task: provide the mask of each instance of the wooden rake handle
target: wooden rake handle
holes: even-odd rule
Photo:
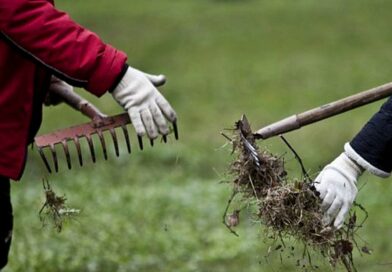
[[[356,108],[382,99],[392,95],[392,82],[356,94],[321,106],[283,119],[260,129],[254,133],[255,138],[260,139],[265,139],[297,129],[302,127],[348,111]]]
[[[64,89],[54,89],[56,90],[51,90],[51,92],[60,97],[67,104],[74,109],[80,112],[94,121],[97,120],[107,117],[107,115],[106,115],[100,111],[97,107],[90,102],[79,95],[75,92],[70,90]]]

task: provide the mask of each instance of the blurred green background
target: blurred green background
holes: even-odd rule
[[[392,32],[391,1],[332,1],[176,0],[144,1],[140,0],[99,0],[65,1],[58,0],[57,7],[70,13],[76,21],[98,33],[103,39],[128,53],[130,65],[151,73],[164,73],[169,79],[162,91],[177,111],[179,118],[180,141],[171,140],[167,145],[159,144],[142,152],[138,151],[133,137],[134,153],[115,159],[112,149],[108,163],[100,157],[97,164],[68,171],[63,160],[60,173],[48,177],[55,191],[66,196],[71,207],[82,209],[82,215],[68,223],[60,234],[50,227],[42,228],[38,215],[44,199],[41,179],[46,176],[42,164],[35,151],[31,151],[25,174],[21,182],[13,184],[13,199],[15,215],[15,230],[9,266],[5,271],[251,271],[299,271],[294,258],[282,252],[283,264],[277,251],[266,259],[268,247],[263,230],[245,211],[241,215],[241,223],[238,228],[239,238],[229,233],[222,223],[222,216],[230,191],[230,185],[219,183],[227,179],[228,164],[233,158],[220,131],[231,127],[245,112],[255,129],[282,118],[390,81],[392,77]],[[391,271],[392,201],[390,183],[365,174],[361,179],[358,201],[367,208],[370,217],[359,234],[373,251],[371,256],[355,254],[358,271]],[[379,102],[288,134],[287,138],[301,156],[306,166],[313,174],[340,153],[345,142],[349,141],[379,107]],[[46,109],[41,133],[85,121],[84,117],[63,105]],[[259,144],[277,154],[285,154],[290,175],[299,176],[298,166],[292,155],[279,139],[272,139]],[[105,112],[112,114],[122,111],[108,94],[99,100],[79,89],[81,94],[91,99]],[[315,254],[314,262],[320,266],[319,271],[330,271],[328,264]],[[359,240],[360,247],[366,243]]]

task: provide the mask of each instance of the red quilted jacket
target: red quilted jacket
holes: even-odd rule
[[[0,175],[16,180],[21,177],[25,163],[28,143],[32,140],[39,127],[41,122],[42,102],[49,85],[49,77],[53,74],[73,85],[83,87],[95,95],[100,96],[117,83],[124,72],[126,65],[126,55],[107,44],[103,43],[97,35],[75,23],[67,14],[56,9],[51,0],[0,0]]]

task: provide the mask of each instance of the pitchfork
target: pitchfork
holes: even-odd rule
[[[260,166],[258,155],[254,146],[257,139],[262,139],[264,140],[274,136],[280,135],[298,129],[302,127],[325,119],[345,112],[370,103],[383,99],[392,95],[392,82],[356,94],[321,106],[301,113],[290,116],[260,129],[254,133],[252,133],[249,123],[244,115],[241,120],[237,122],[237,124],[244,146],[251,156],[256,166]]]
[[[107,160],[108,158],[105,139],[103,133],[108,130],[113,142],[116,156],[120,155],[117,135],[115,129],[121,127],[125,140],[127,146],[127,150],[130,155],[131,151],[131,146],[129,138],[129,134],[126,126],[130,121],[128,113],[124,113],[113,116],[108,116],[102,113],[98,108],[88,101],[72,91],[64,90],[56,90],[53,94],[62,98],[62,100],[72,107],[91,119],[90,122],[74,126],[43,135],[35,137],[35,144],[48,172],[52,173],[50,165],[44,153],[44,148],[49,148],[51,153],[55,171],[58,172],[58,158],[55,146],[60,143],[64,151],[67,163],[68,169],[72,168],[68,142],[73,142],[76,148],[80,166],[83,166],[83,160],[80,142],[80,138],[86,138],[93,163],[97,161],[93,141],[93,135],[97,135],[103,150],[104,159]],[[176,122],[173,122],[173,128],[175,139],[178,140],[178,131]],[[140,149],[143,150],[143,142],[142,137],[138,135],[138,141]],[[167,136],[163,134],[162,138],[165,143],[167,142]],[[151,147],[154,145],[154,141],[150,140]]]

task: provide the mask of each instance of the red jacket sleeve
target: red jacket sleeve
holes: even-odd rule
[[[73,21],[67,14],[56,9],[49,0],[0,0],[0,31],[4,38],[39,62],[43,64],[61,78],[74,85],[83,87],[95,95],[99,96],[115,85],[123,71],[126,61],[126,54],[105,43],[94,33],[82,27]]]

